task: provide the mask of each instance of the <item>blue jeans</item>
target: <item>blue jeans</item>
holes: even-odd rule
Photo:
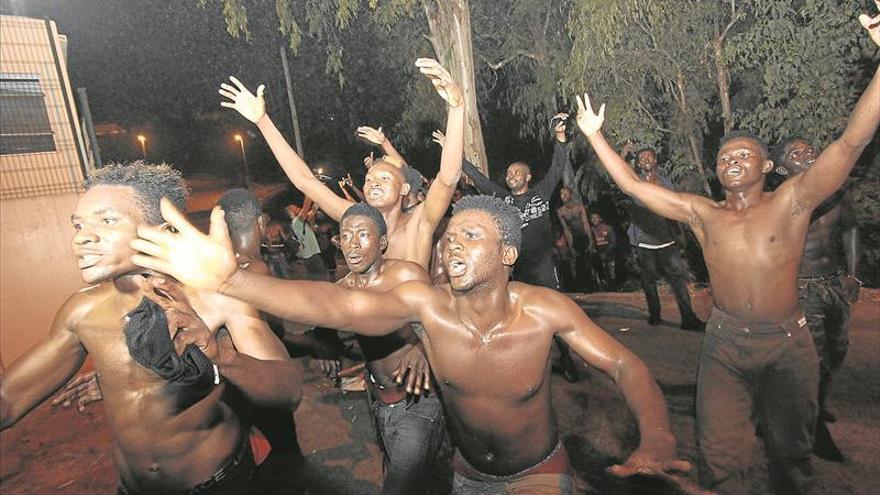
[[[411,403],[406,399],[395,404],[385,405],[376,400],[372,403],[371,408],[384,454],[384,463],[385,473],[382,494],[412,494],[421,492],[421,485],[434,461],[445,434],[445,425],[442,406],[437,393],[432,393]]]
[[[713,307],[702,344],[697,381],[697,436],[700,458],[700,481],[703,486],[720,494],[741,494],[747,492],[745,472],[751,459],[751,452],[755,437],[754,418],[762,425],[765,449],[770,462],[771,485],[774,493],[809,493],[813,488],[811,457],[813,433],[818,410],[817,401],[819,374],[818,359],[805,318],[799,315],[790,322],[772,325],[754,325],[741,322]]]

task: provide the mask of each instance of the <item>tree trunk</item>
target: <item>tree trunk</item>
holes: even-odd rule
[[[697,134],[697,130],[689,110],[686,96],[684,75],[680,71],[676,76],[675,88],[673,91],[673,95],[686,121],[686,134],[695,168],[702,181],[705,192],[710,198],[712,194],[705,171],[702,160],[702,156],[699,136]]]
[[[488,164],[477,104],[472,37],[469,4],[469,0],[423,0],[422,5],[429,24],[429,40],[438,59],[460,86],[464,97],[466,116],[464,136],[464,156],[488,176]]]
[[[723,47],[724,39],[720,34],[713,42],[713,47],[716,65],[716,78],[722,110],[722,121],[725,134],[729,133],[733,127],[732,108],[730,98],[730,77],[729,68],[723,57]]]

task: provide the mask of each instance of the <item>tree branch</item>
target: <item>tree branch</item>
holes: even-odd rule
[[[487,66],[493,70],[499,70],[514,60],[519,57],[526,57],[538,61],[538,57],[534,54],[530,52],[523,50],[517,50],[516,52],[509,56],[495,63],[490,62],[486,61]]]

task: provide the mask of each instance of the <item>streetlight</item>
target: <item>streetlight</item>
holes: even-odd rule
[[[143,134],[138,134],[136,137],[140,144],[142,152],[143,158],[146,159],[146,150],[145,146],[146,138]]]
[[[250,181],[248,167],[246,159],[244,140],[241,134],[235,134],[234,138],[240,145],[241,154],[243,163],[244,171],[244,176],[246,188],[250,186]]]

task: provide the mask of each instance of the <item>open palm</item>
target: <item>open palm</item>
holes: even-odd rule
[[[264,94],[265,86],[261,85],[257,88],[256,95],[252,94],[235,76],[230,76],[230,80],[235,86],[222,82],[219,94],[232,101],[222,101],[221,106],[234,109],[251,122],[256,123],[266,114]]]
[[[576,96],[578,107],[578,112],[576,117],[576,121],[581,131],[588,137],[594,134],[600,130],[604,121],[605,103],[600,106],[598,113],[594,112],[588,95],[585,92],[583,100],[580,96]]]

